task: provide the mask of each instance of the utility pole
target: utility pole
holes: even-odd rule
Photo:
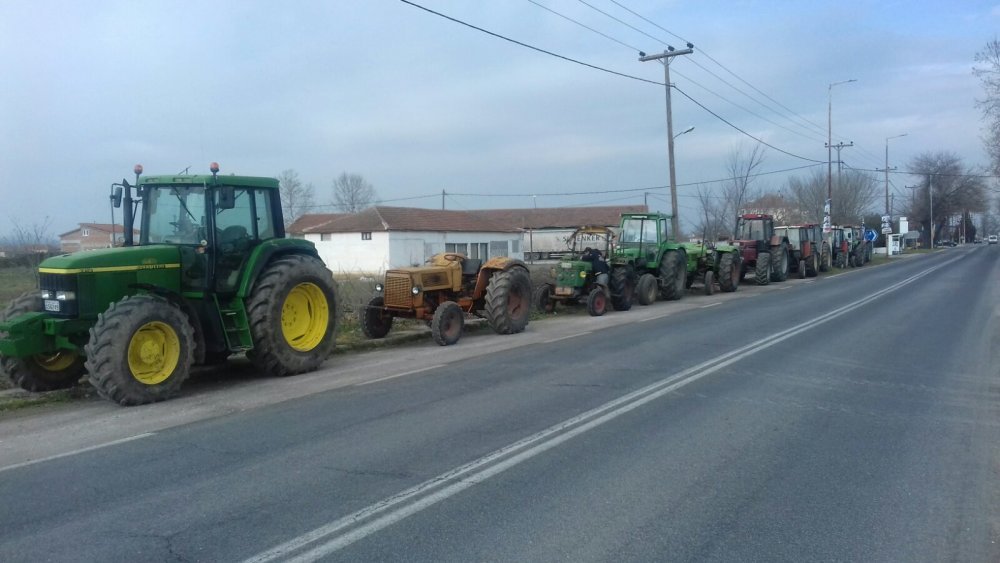
[[[441,199],[441,209],[445,211],[445,200],[446,192],[443,188],[442,190]]]
[[[933,175],[929,175],[928,182],[929,201],[930,223],[930,247],[932,251],[934,248],[934,231],[933,202]]]
[[[824,221],[824,232],[827,233],[831,232],[832,218],[832,124],[832,88],[837,85],[849,83],[858,81],[855,79],[851,79],[829,84],[828,89],[828,140],[826,144],[828,151],[828,194],[826,205],[826,211]],[[838,152],[838,161],[839,159],[839,150]]]
[[[676,50],[671,46],[661,54],[648,56],[641,52],[638,61],[643,62],[658,60],[664,67],[664,79],[666,95],[666,110],[668,141],[668,157],[672,212],[671,221],[672,234],[675,238],[679,237],[679,224],[674,155],[674,138],[672,126],[671,97],[671,89],[672,85],[670,81],[669,67],[672,57],[693,53],[693,44],[687,42],[687,48],[682,50]]]
[[[841,193],[842,184],[841,179],[842,170],[841,149],[848,147],[853,147],[853,141],[846,143],[841,142],[831,147],[837,150],[838,173],[837,177],[837,181],[838,193]],[[831,225],[832,223],[832,208],[831,210]]]

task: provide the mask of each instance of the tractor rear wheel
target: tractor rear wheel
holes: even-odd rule
[[[438,344],[442,346],[450,345],[455,343],[460,339],[464,325],[464,313],[458,304],[452,301],[445,301],[439,305],[434,314],[431,323],[431,329],[433,340]]]
[[[660,290],[660,297],[665,300],[677,300],[682,298],[686,288],[686,258],[682,252],[675,250],[667,250],[663,255],[660,262],[659,275],[661,285]]]
[[[789,267],[788,250],[786,244],[782,243],[778,247],[771,255],[772,262],[771,281],[778,282],[782,282],[787,279],[789,271]]]
[[[84,358],[77,352],[70,350],[60,350],[51,354],[43,354],[22,358],[0,357],[0,374],[5,374],[13,384],[28,391],[39,392],[68,388],[76,385],[84,374]],[[42,310],[42,303],[36,292],[24,294],[12,301],[8,307],[0,313],[0,322],[29,312],[38,312]]]
[[[603,288],[599,287],[595,287],[589,294],[587,300],[587,310],[590,316],[603,316],[607,310],[607,298]]]
[[[726,252],[720,257],[719,268],[719,281],[720,289],[724,292],[735,292],[743,276],[742,270],[742,266],[739,259],[739,255],[735,252]]]
[[[549,284],[543,284],[535,289],[532,298],[532,303],[536,311],[540,313],[552,313],[555,308],[555,301],[552,297],[552,286]]]
[[[830,247],[828,243],[824,242],[822,244],[819,269],[822,273],[823,272],[829,271],[832,265],[831,255],[831,251]]]
[[[272,375],[287,376],[316,370],[334,351],[337,314],[336,289],[331,274],[317,257],[302,255],[291,255],[278,258],[269,264],[258,277],[247,303],[247,311],[254,348],[248,356],[257,367]]]
[[[618,267],[613,269],[610,278],[610,288],[612,305],[616,311],[626,311],[631,308],[635,290],[635,285],[634,276],[627,267]]]
[[[496,272],[490,277],[485,296],[485,309],[488,322],[497,334],[511,334],[523,332],[529,321],[531,290],[531,283],[528,275],[522,268],[514,268],[510,270]]]
[[[90,339],[85,348],[87,358],[86,365],[90,382],[101,396],[125,406],[153,403],[174,397],[189,375],[194,356],[194,330],[188,318],[180,308],[163,298],[151,295],[134,295],[111,304],[108,310],[98,316],[97,322],[90,330]]]
[[[757,285],[769,285],[771,278],[771,256],[769,252],[759,252],[757,256],[754,273],[755,273],[755,280]]]
[[[375,296],[369,301],[360,315],[361,328],[363,333],[367,338],[374,339],[384,338],[390,331],[393,324],[394,317],[384,310],[384,296]]]
[[[640,276],[637,286],[637,297],[640,305],[649,305],[655,302],[657,294],[657,281],[654,275],[649,273],[645,273]]]
[[[714,291],[714,273],[710,270],[705,273],[704,280],[704,295],[713,295]]]

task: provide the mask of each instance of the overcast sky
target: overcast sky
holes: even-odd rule
[[[442,189],[450,193],[445,202],[449,209],[642,203],[644,189],[652,187],[650,205],[669,212],[664,87],[577,65],[500,40],[395,0],[181,2],[4,0],[0,12],[0,235],[8,233],[15,219],[23,224],[52,219],[52,234],[70,230],[80,222],[109,222],[108,189],[142,162],[147,173],[207,172],[209,161],[219,161],[224,173],[273,176],[290,167],[316,187],[318,204],[329,204],[331,180],[343,170],[365,176],[386,204],[440,208]],[[663,65],[637,62],[638,49],[651,53],[692,41],[696,53],[674,59],[671,79],[678,88],[743,130],[793,155],[824,162],[829,83],[857,79],[833,88],[833,141],[854,141],[842,160],[856,168],[884,167],[886,137],[909,134],[889,141],[890,166],[904,167],[912,157],[926,151],[951,150],[971,165],[985,164],[976,99],[983,91],[971,71],[974,56],[1000,29],[1000,3],[970,1],[758,1],[536,0],[540,4],[613,38],[609,39],[525,0],[415,0],[418,4],[542,49],[625,74],[662,83]],[[694,183],[726,178],[726,154],[753,141],[675,92],[674,131],[696,128],[675,142],[681,218],[697,213]],[[774,171],[814,164],[768,148],[763,170]],[[760,186],[782,189],[788,172],[760,177]],[[910,176],[892,177],[901,194]],[[546,195],[569,192],[610,192],[571,196]],[[626,7],[665,29],[637,18]]]

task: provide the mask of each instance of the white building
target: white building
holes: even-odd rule
[[[506,225],[495,223],[486,218],[476,216],[474,212],[376,206],[354,214],[305,215],[287,228],[289,234],[313,242],[328,268],[335,273],[362,273],[377,274],[392,268],[420,265],[432,255],[441,252],[460,252],[472,258],[486,259],[498,256],[507,256],[523,260],[520,229]]]

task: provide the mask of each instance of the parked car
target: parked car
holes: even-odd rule
[[[998,242],[998,236],[996,235],[989,235],[988,238],[988,244],[997,244]]]

